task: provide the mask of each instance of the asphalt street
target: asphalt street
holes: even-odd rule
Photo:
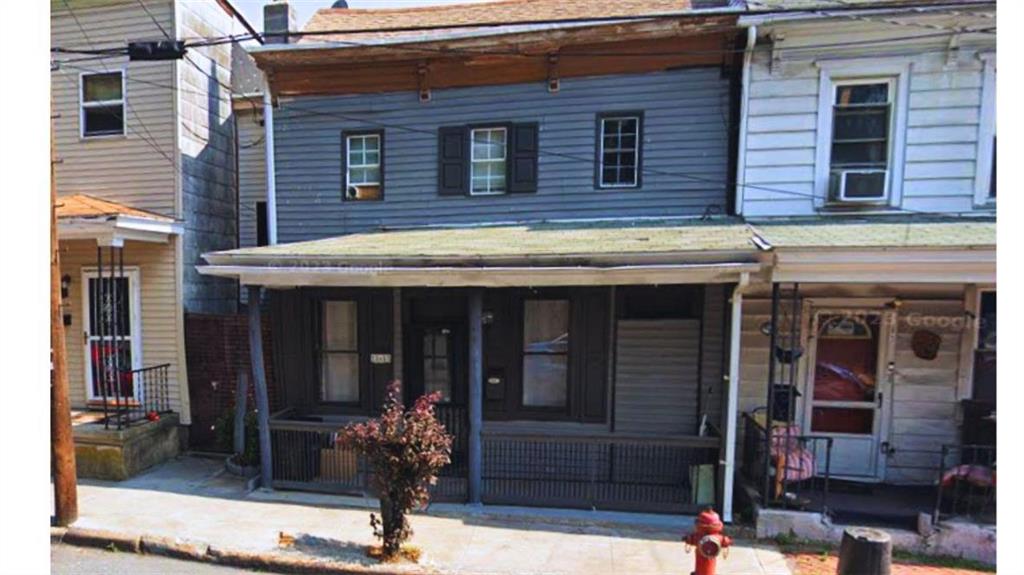
[[[60,544],[52,544],[51,549],[51,574],[56,575],[174,575],[178,574],[199,575],[232,575],[266,573],[204,563],[172,559],[159,556],[111,551]]]

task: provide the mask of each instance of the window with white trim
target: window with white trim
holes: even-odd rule
[[[636,115],[604,116],[600,121],[601,131],[599,143],[599,187],[608,188],[637,187],[639,183],[640,135],[640,117]]]
[[[829,166],[830,170],[829,197],[832,202],[879,202],[888,200],[889,175],[894,87],[891,79],[835,81],[832,109],[832,126]]]
[[[383,190],[382,167],[381,133],[364,133],[347,135],[345,139],[346,149],[346,176],[345,199],[360,201],[381,199]]]
[[[330,403],[358,403],[360,399],[359,371],[360,358],[358,346],[358,307],[356,301],[322,301],[321,314],[321,326],[322,334],[320,354],[321,372],[320,401]]]
[[[506,189],[507,157],[507,130],[503,127],[472,129],[470,133],[471,140],[470,151],[471,160],[470,166],[471,195],[500,194],[505,193]]]
[[[82,138],[91,137],[121,135],[125,134],[125,107],[123,70],[105,73],[85,74],[81,75],[80,96],[80,121]]]

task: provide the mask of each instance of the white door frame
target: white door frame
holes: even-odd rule
[[[131,347],[132,369],[140,369],[142,365],[141,296],[140,269],[136,266],[124,266],[124,277],[128,278],[129,300],[129,320],[131,328]],[[91,326],[90,322],[89,279],[97,279],[101,276],[96,268],[83,268],[81,273],[82,321],[84,338],[83,351],[84,357],[83,370],[87,401],[102,400],[102,396],[93,394],[92,367],[90,349],[90,340]],[[105,272],[104,278],[110,277]],[[133,390],[137,396],[138,390]]]
[[[813,403],[813,391],[816,361],[818,318],[819,314],[832,314],[854,311],[868,315],[878,315],[880,321],[878,351],[876,371],[876,407],[880,393],[882,405],[875,410],[873,449],[876,458],[873,476],[844,477],[833,473],[832,477],[850,479],[865,482],[881,482],[885,479],[887,457],[880,446],[889,439],[893,398],[893,386],[891,365],[894,360],[898,313],[888,304],[892,301],[875,298],[807,298],[803,305],[803,315],[806,328],[802,344],[806,352],[800,379],[804,402],[800,411],[803,416],[802,428],[805,435],[844,438],[847,434],[833,433],[813,433],[811,429]]]

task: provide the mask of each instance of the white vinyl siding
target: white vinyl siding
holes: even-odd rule
[[[953,213],[974,211],[976,173],[987,168],[978,153],[982,103],[983,63],[977,53],[994,49],[994,35],[964,35],[958,56],[950,64],[947,39],[931,38],[899,43],[899,50],[885,43],[827,50],[803,50],[802,46],[861,42],[911,35],[910,28],[881,23],[843,21],[840,29],[834,21],[825,20],[758,29],[761,36],[777,30],[780,61],[772,62],[771,50],[761,39],[751,64],[744,146],[745,159],[739,174],[739,198],[743,214],[748,217],[822,214],[822,204],[813,198],[823,190],[823,172],[817,170],[820,121],[819,91],[823,71],[836,78],[864,78],[898,75],[889,73],[906,68],[906,102],[895,99],[896,113],[905,105],[904,144],[898,147],[894,131],[890,181],[893,202],[891,209]],[[942,18],[919,16],[907,17],[942,24]],[[978,25],[993,25],[991,19],[979,19]]]

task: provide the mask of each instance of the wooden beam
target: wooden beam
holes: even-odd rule
[[[478,505],[481,501],[482,467],[482,436],[483,366],[482,349],[483,345],[482,322],[483,295],[480,289],[471,292],[468,302],[469,334],[469,403],[468,407],[469,417],[468,466],[468,503]]]
[[[391,91],[416,91],[420,86],[420,68],[424,62],[428,62],[430,89],[548,81],[550,53],[558,53],[558,78],[566,78],[599,75],[652,72],[687,66],[716,66],[732,62],[732,55],[721,50],[727,35],[717,34],[631,40],[617,37],[615,44],[606,42],[566,46],[547,42],[541,47],[549,51],[513,47],[474,55],[468,50],[451,53],[432,51],[425,47],[413,52],[397,54],[392,50],[382,56],[351,53],[291,60],[273,68],[273,93],[289,96],[368,93]]]
[[[266,489],[272,489],[272,469],[271,446],[269,423],[269,403],[265,373],[262,340],[260,300],[261,302],[261,286],[248,286],[248,322],[251,365],[254,383],[254,388],[258,420],[260,451],[261,486]]]
[[[236,386],[235,414],[233,435],[234,443],[234,453],[240,456],[244,453],[245,447],[245,418],[247,411],[248,376],[243,370],[238,375]]]

